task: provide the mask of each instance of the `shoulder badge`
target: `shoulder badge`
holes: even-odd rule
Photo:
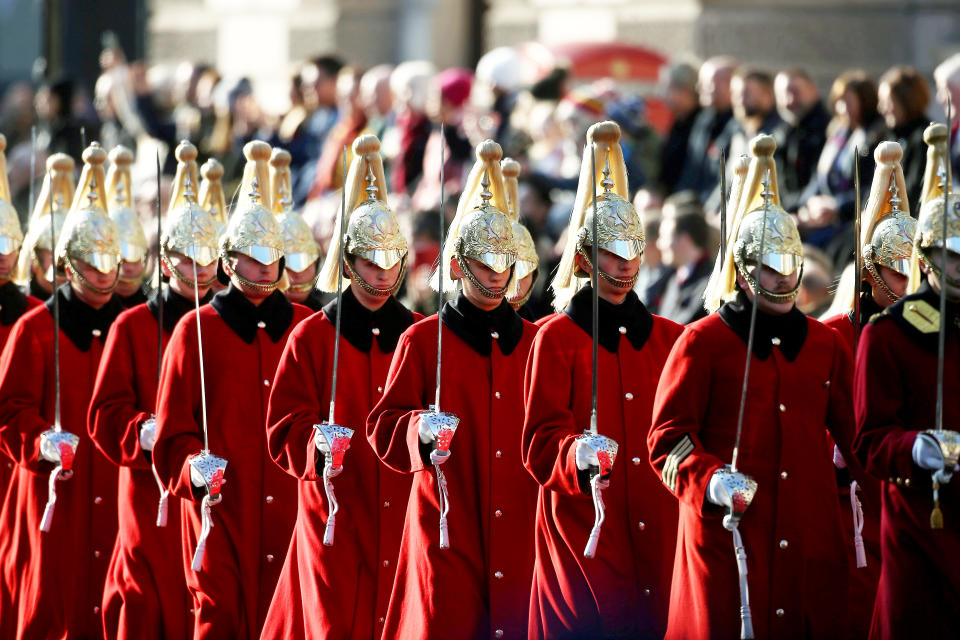
[[[938,333],[940,324],[940,312],[924,300],[916,299],[905,302],[902,313],[903,319],[923,334]]]
[[[887,308],[870,316],[868,323],[874,323],[880,320],[889,316]]]

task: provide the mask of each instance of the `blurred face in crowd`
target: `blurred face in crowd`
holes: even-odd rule
[[[454,279],[461,279],[464,295],[471,304],[484,311],[490,311],[499,306],[504,298],[491,298],[486,296],[466,277],[455,257],[451,261],[451,273]],[[485,287],[492,290],[505,290],[513,271],[512,267],[500,273],[495,271],[484,264],[471,258],[465,258],[468,267],[476,279]]]
[[[11,278],[19,256],[19,250],[6,254],[0,254],[0,286],[5,285]]]
[[[236,273],[252,283],[268,285],[278,281],[280,273],[280,264],[279,260],[268,265],[263,264],[244,254],[234,252],[223,264],[224,270],[231,279],[234,287],[240,290],[247,299],[251,301],[254,305],[258,305],[273,293],[273,290],[267,291],[254,290],[243,285],[235,276]]]
[[[960,301],[960,287],[954,286],[948,282],[944,283],[942,278],[935,274],[921,262],[921,269],[927,275],[927,279],[934,291],[940,294],[941,286],[945,286],[947,299],[953,302]],[[947,251],[946,268],[943,270],[947,277],[955,281],[960,281],[960,255],[952,251]],[[927,254],[931,262],[938,267],[941,267],[942,255],[941,249],[937,248],[932,248]]]
[[[690,264],[699,259],[702,253],[687,233],[677,232],[675,218],[668,216],[661,221],[656,246],[659,250],[662,263],[672,267],[677,268]]]
[[[801,284],[796,300],[796,306],[803,314],[813,314],[828,304],[832,297],[831,286],[833,275],[819,260],[806,259]]]
[[[665,100],[670,111],[676,117],[685,117],[695,110],[698,103],[698,97],[695,91],[688,87],[672,85],[667,87],[665,94]]]
[[[356,257],[346,264],[351,269],[361,278],[376,289],[388,289],[397,283],[397,280],[400,276],[404,261],[399,261],[389,269],[383,269],[373,262],[362,257]],[[367,309],[376,310],[383,306],[389,296],[378,296],[366,291],[361,287],[351,285],[351,289],[358,301]]]
[[[67,269],[67,277],[73,290],[81,300],[94,309],[98,309],[108,303],[113,294],[112,290],[106,293],[95,292],[84,285],[72,270]],[[117,268],[112,270],[105,274],[83,261],[74,259],[73,264],[79,274],[94,287],[105,290],[110,288],[115,282],[117,278]]]
[[[364,108],[371,117],[377,116],[382,117],[389,113],[393,106],[393,96],[390,86],[390,68],[385,66],[378,66],[368,71],[362,78],[360,84],[360,99]]]
[[[846,90],[834,106],[835,111],[838,116],[846,118],[850,127],[855,128],[862,124],[862,111],[859,98],[853,90]]]
[[[42,85],[35,94],[34,103],[38,118],[42,120],[52,120],[61,112],[62,108],[59,97],[50,88]]]
[[[52,251],[41,249],[35,249],[35,260],[32,262],[31,267],[33,278],[42,290],[48,293],[52,292],[53,287],[48,277],[48,272],[52,272]],[[56,279],[58,286],[63,284],[66,280],[64,276],[58,274]]]
[[[122,297],[128,297],[134,294],[141,286],[145,269],[145,265],[143,260],[135,261],[127,261],[125,260],[121,262],[120,271],[120,277],[115,292]]]
[[[773,108],[773,97],[768,88],[756,80],[735,76],[730,83],[731,91],[731,99],[735,117],[741,120],[747,118],[760,117],[765,115]]]
[[[952,111],[954,121],[960,117],[958,114],[958,105],[960,105],[960,72],[955,72],[952,78],[939,76],[936,77],[936,87],[937,91],[936,96],[937,100],[946,108],[948,100],[953,104]]]
[[[297,272],[288,268],[285,270],[288,281],[290,285],[304,285],[314,279],[319,264],[315,262],[304,270]],[[302,303],[310,294],[310,290],[303,291],[295,290],[291,288],[284,292],[285,296],[292,302]]]
[[[169,278],[169,286],[176,293],[185,298],[192,299],[194,296],[193,289],[172,274],[170,268],[176,269],[180,275],[192,282],[194,278],[194,264],[193,260],[182,254],[174,252],[166,252],[166,261],[162,265],[163,274]],[[204,266],[196,264],[196,280],[199,284],[198,292],[200,298],[204,298],[210,289],[210,283],[215,280],[217,271],[218,261],[214,260],[211,264]]]
[[[760,286],[767,291],[778,294],[788,293],[796,287],[799,276],[799,269],[786,276],[765,265],[758,270],[755,264],[747,266],[747,271],[755,278],[759,279]],[[761,294],[758,306],[758,310],[771,315],[782,315],[789,312],[794,307],[794,301],[780,302],[773,302]],[[744,277],[738,271],[737,281],[740,288],[752,303],[755,299],[755,293]]]
[[[906,120],[906,111],[903,105],[898,102],[894,97],[889,83],[883,82],[878,89],[878,110],[884,118],[887,127],[892,128],[896,127]]]
[[[337,78],[331,75],[316,65],[309,64],[304,67],[301,78],[305,104],[312,109],[323,107],[331,107],[336,104],[337,94]]]
[[[817,87],[806,79],[800,76],[781,73],[776,76],[774,87],[777,106],[787,121],[795,122],[805,115],[818,99]]]
[[[702,64],[699,75],[698,88],[701,107],[712,107],[719,111],[727,111],[731,105],[730,86],[732,69],[728,67],[721,67],[709,62]]]
[[[363,110],[360,98],[360,86],[359,77],[352,71],[340,72],[336,82],[336,92],[338,109],[342,110],[344,113]]]
[[[888,267],[882,265],[878,265],[878,272],[881,277],[889,288],[898,296],[902,297],[906,292],[908,277]],[[872,296],[875,302],[883,308],[890,306],[896,300],[892,300],[877,286],[873,286],[872,291]]]
[[[642,260],[642,254],[628,260],[621,257],[604,249],[599,249],[598,254],[598,260],[601,272],[621,280],[629,280],[635,277],[639,270]],[[598,296],[611,304],[621,304],[632,289],[628,287],[620,287],[599,276],[597,287]],[[577,254],[576,260],[578,267],[587,274],[592,274],[592,269],[582,255]],[[586,247],[588,254],[592,251],[591,247]]]

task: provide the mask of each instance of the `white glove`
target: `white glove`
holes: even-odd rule
[[[583,440],[576,440],[576,450],[575,455],[577,468],[582,471],[588,470],[591,466],[595,467],[599,467],[599,461],[596,454],[596,451]]]
[[[194,486],[198,488],[206,488],[206,483],[201,472],[195,467],[191,465],[191,481]]]
[[[718,474],[721,470],[717,469],[711,477],[709,483],[706,494],[707,499],[710,503],[733,511],[733,504],[732,497],[724,483],[719,479]],[[743,476],[743,474],[736,472],[736,476]],[[747,481],[745,475],[743,480]]]
[[[329,444],[323,434],[319,429],[316,429],[314,433],[314,444],[325,458],[329,458],[331,454],[331,450]],[[335,469],[331,467],[328,477],[333,478],[341,474],[343,470],[343,466]]]
[[[421,443],[425,445],[430,445],[435,447],[436,442],[436,438],[434,433],[421,418],[418,422],[418,432]],[[430,452],[430,458],[434,466],[438,466],[448,461],[451,453],[449,450],[443,452],[435,448]]]
[[[41,437],[40,456],[42,459],[55,464],[60,464],[60,455],[54,443],[45,437]]]
[[[837,445],[835,443],[833,450],[833,463],[837,469],[845,469],[847,465],[844,458]]]
[[[140,424],[139,442],[142,450],[147,451],[152,451],[156,441],[156,424],[155,417],[152,416]]]
[[[914,442],[912,449],[912,456],[915,463],[920,467],[934,472],[934,480],[942,484],[949,483],[953,473],[958,470],[956,465],[953,469],[945,469],[945,460],[939,442],[929,434],[919,433]]]

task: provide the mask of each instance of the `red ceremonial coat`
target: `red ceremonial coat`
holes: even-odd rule
[[[565,313],[559,314],[540,329],[526,367],[526,416],[523,435],[524,464],[540,485],[536,516],[536,556],[530,605],[529,638],[610,637],[662,637],[665,630],[677,526],[677,505],[648,464],[647,439],[657,380],[672,345],[683,330],[679,324],[651,315],[632,292],[623,304],[615,306],[601,300],[598,359],[598,432],[617,441],[619,448],[608,488],[602,492],[606,512],[595,559],[584,558],[583,551],[595,519],[588,474],[577,469],[575,440],[590,424],[591,402],[592,340],[591,290],[588,286],[576,294]]]
[[[157,300],[155,296],[151,301],[131,308],[119,316],[106,343],[89,412],[88,425],[90,436],[104,455],[119,468],[118,512],[119,528],[110,563],[103,598],[103,633],[109,638],[186,638],[191,627],[190,600],[180,563],[170,560],[181,557],[180,499],[169,497],[167,526],[160,528],[156,523],[160,492],[152,471],[150,453],[141,450],[139,439],[140,424],[154,415],[158,379],[158,339]],[[193,302],[168,289],[164,293],[164,349],[178,319],[194,306]]]
[[[533,520],[536,486],[523,468],[520,453],[523,413],[523,373],[536,328],[520,319],[506,301],[490,313],[481,312],[461,295],[443,307],[443,380],[440,410],[455,413],[461,420],[450,447],[450,458],[443,466],[449,490],[449,549],[439,549],[439,490],[427,447],[421,448],[418,432],[418,412],[434,402],[436,375],[437,315],[416,324],[400,337],[383,396],[367,420],[367,436],[379,457],[393,469],[414,473],[395,581],[384,630],[383,638],[451,639],[526,638],[527,614],[533,558]]]
[[[0,359],[0,448],[17,462],[0,515],[0,638],[88,638],[101,636],[100,605],[106,572],[117,529],[116,495],[117,485],[116,469],[94,446],[86,433],[86,416],[103,347],[110,325],[122,308],[115,299],[97,311],[86,305],[67,284],[60,288],[60,326],[61,425],[79,438],[71,479],[56,481],[57,500],[49,532],[39,531],[48,495],[48,480],[54,465],[40,458],[40,435],[55,423],[54,318],[46,304],[28,312],[16,323]]]
[[[165,352],[157,405],[158,434],[153,457],[160,477],[181,501],[183,564],[188,589],[194,598],[194,638],[258,638],[279,575],[296,517],[296,482],[269,460],[265,431],[268,398],[281,354],[292,328],[311,313],[304,306],[292,305],[277,291],[255,308],[233,285],[199,310],[202,329],[210,452],[227,460],[221,503],[212,507],[213,524],[200,572],[193,572],[191,565],[201,528],[200,502],[203,495],[192,488],[188,459],[204,448],[196,321],[196,311],[189,312],[178,322]]]
[[[41,304],[41,300],[30,295],[24,294],[13,282],[0,286],[0,350],[4,346],[15,323],[25,312]],[[15,461],[0,456],[0,498],[5,492],[15,465]]]
[[[848,596],[849,639],[861,639],[868,636],[881,568],[880,527],[881,491],[879,482],[871,476],[867,476],[859,482],[858,494],[862,508],[863,518],[862,535],[867,566],[862,568],[856,566],[855,555],[850,560],[850,576]],[[853,513],[848,481],[839,485],[839,495],[847,550],[855,553]],[[826,320],[822,323],[838,331],[852,352],[853,348],[854,329],[850,314],[839,314]],[[879,311],[871,306],[869,310],[862,306],[863,328],[874,312]]]
[[[870,637],[875,638],[944,638],[957,636],[957,613],[960,609],[960,495],[957,475],[938,492],[945,528],[931,530],[932,491],[931,474],[913,463],[912,448],[918,432],[936,427],[938,330],[926,334],[909,321],[910,313],[921,314],[938,325],[939,296],[925,283],[917,293],[901,299],[865,327],[858,347],[855,388],[857,427],[856,453],[869,473],[881,480],[882,492],[881,544],[883,561]],[[945,429],[960,429],[960,349],[957,328],[958,311],[950,306],[945,347],[943,423]]]
[[[333,482],[339,509],[333,546],[322,545],[328,511],[323,479],[324,456],[314,446],[314,425],[328,419],[337,308],[335,301],[300,324],[292,333],[281,360],[271,395],[267,423],[268,442],[272,458],[288,473],[300,479],[297,521],[281,575],[260,638],[296,639],[335,638],[372,640],[381,636],[393,581],[411,478],[382,465],[364,438],[365,419],[382,392],[399,334],[422,316],[410,312],[392,297],[376,313],[363,308],[348,287],[343,296],[335,423],[356,430],[344,460],[344,470]]]
[[[749,595],[756,638],[827,638],[845,635],[848,564],[832,457],[828,454],[827,429],[849,461],[853,434],[850,355],[839,334],[795,310],[779,318],[759,313],[738,464],[738,469],[758,482],[757,494],[738,526],[747,551]],[[668,358],[657,389],[652,430],[648,439],[651,462],[680,501],[679,528],[666,638],[738,638],[740,633],[738,575],[732,536],[721,524],[723,510],[709,503],[705,496],[713,472],[731,461],[741,396],[750,310],[749,304],[728,303],[718,312],[687,326]]]

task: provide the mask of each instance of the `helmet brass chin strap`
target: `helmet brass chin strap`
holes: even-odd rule
[[[458,250],[455,253],[458,264],[464,275],[475,288],[485,297],[493,299],[499,299],[505,297],[507,286],[496,289],[488,288],[480,282],[470,269],[466,260]]]
[[[741,261],[737,261],[737,271],[747,282],[749,287],[755,292],[759,292],[763,297],[772,302],[779,303],[792,302],[798,295],[802,280],[803,272],[803,265],[801,265],[796,284],[792,290],[784,293],[777,293],[760,286],[758,280],[746,270]]]
[[[638,279],[639,275],[639,269],[632,277],[624,279],[617,278],[607,273],[602,269],[598,269],[598,274],[606,281],[618,288],[632,288]],[[578,250],[578,254],[583,257],[588,267],[593,268],[592,262],[589,255],[582,245]]]
[[[402,265],[400,271],[394,284],[387,288],[377,288],[367,282],[359,274],[353,266],[352,261],[353,256],[346,255],[344,262],[346,269],[346,275],[353,282],[357,284],[366,292],[378,297],[387,297],[395,294],[401,285],[405,275],[406,267],[406,255],[402,260]]]
[[[185,276],[173,265],[169,261],[165,250],[164,250],[161,257],[163,263],[176,279],[190,289],[193,289],[195,285],[193,278],[189,278]],[[213,277],[206,281],[199,283],[201,288],[208,288],[214,284],[217,279],[215,274]]]
[[[944,274],[940,268],[936,266],[927,254],[927,251],[931,248],[920,248],[919,258],[922,263],[927,266],[928,270],[934,274],[937,278],[953,287],[960,288],[960,281],[957,280],[948,275]]]
[[[315,267],[315,272],[313,278],[307,282],[296,284],[291,284],[287,287],[287,291],[298,293],[308,292],[315,286],[320,274],[319,261],[319,257],[313,264]]]
[[[109,287],[105,288],[96,287],[80,273],[73,261],[73,257],[67,256],[66,269],[73,274],[83,287],[96,294],[104,295],[112,293],[119,283],[119,266],[117,269],[113,283]]]
[[[223,262],[225,268],[229,267],[229,271],[227,275],[231,278],[235,278],[243,287],[253,291],[264,293],[271,293],[277,288],[283,276],[283,271],[281,268],[279,277],[273,283],[258,283],[250,281],[237,272],[234,265],[229,264],[230,257],[226,257]]]
[[[512,298],[508,298],[508,301],[515,310],[517,310],[524,306],[529,300],[531,298],[537,278],[539,273],[539,269],[535,269],[532,273],[533,277],[532,277],[530,286],[525,294]]]
[[[871,278],[874,284],[891,302],[895,302],[899,300],[901,296],[895,293],[889,286],[880,273],[872,257],[872,247],[868,244],[864,252],[864,258],[863,263]]]

